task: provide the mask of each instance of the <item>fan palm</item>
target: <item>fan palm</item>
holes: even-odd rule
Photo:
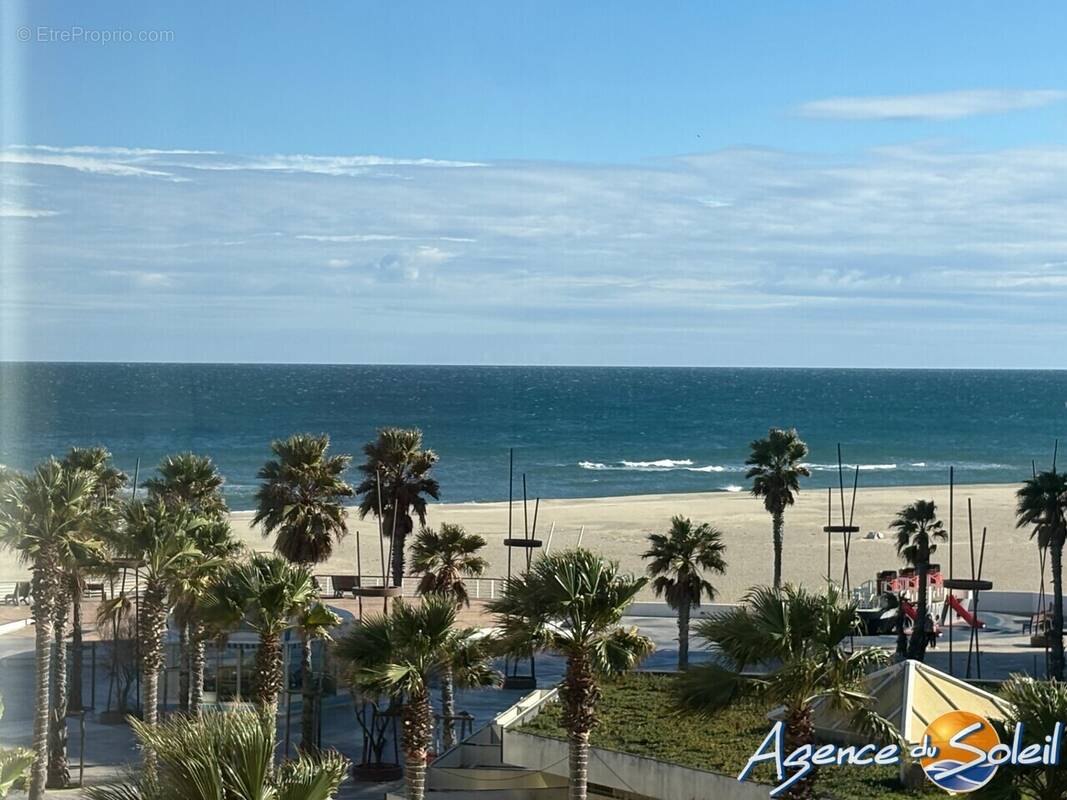
[[[283,685],[282,633],[291,626],[293,620],[317,601],[317,591],[313,577],[306,567],[293,564],[279,555],[253,554],[248,561],[231,566],[210,590],[203,604],[205,620],[220,628],[235,628],[242,622],[258,634],[260,640],[255,659],[252,694],[264,724],[274,736],[279,696]]]
[[[800,490],[800,478],[810,476],[810,470],[802,463],[808,454],[808,447],[798,436],[795,429],[788,430],[771,428],[766,438],[753,441],[750,445],[751,452],[745,463],[750,467],[745,476],[753,481],[751,492],[754,496],[763,498],[765,507],[772,517],[772,530],[774,553],[774,565],[773,586],[781,586],[782,568],[782,552],[784,532],[784,514],[786,509],[795,503],[795,496]]]
[[[456,607],[451,598],[429,595],[418,605],[397,601],[386,614],[363,618],[338,641],[335,650],[337,657],[348,666],[349,679],[356,689],[386,695],[403,704],[403,746],[405,753],[405,776],[408,800],[422,800],[425,794],[426,763],[433,735],[433,713],[430,698],[430,685],[447,664],[469,684],[488,685],[496,680],[483,653],[475,649],[463,650],[474,631],[455,629]]]
[[[361,496],[359,508],[361,519],[371,512],[378,516],[385,534],[394,537],[391,546],[392,559],[391,568],[393,585],[402,586],[405,569],[405,546],[407,537],[414,529],[412,514],[417,516],[421,525],[425,525],[427,497],[438,499],[440,486],[430,473],[438,458],[433,450],[423,449],[422,432],[417,429],[383,428],[378,433],[378,437],[364,446],[366,461],[359,468],[365,477],[356,488],[356,493]]]
[[[863,690],[862,679],[874,668],[885,663],[888,655],[879,648],[860,649],[850,653],[842,647],[843,640],[860,628],[861,620],[854,603],[843,602],[835,587],[819,595],[787,584],[779,589],[761,587],[749,591],[742,605],[721,615],[703,620],[696,627],[701,636],[715,645],[725,662],[692,667],[679,681],[679,706],[700,713],[712,713],[728,705],[745,689],[767,704],[785,706],[785,752],[813,742],[812,702],[822,696],[836,709],[853,713],[857,725],[883,737],[896,739],[891,724],[870,710],[871,699]],[[785,798],[811,798],[813,773],[790,787]],[[770,665],[769,671],[757,677],[742,676],[743,671],[758,664]]]
[[[264,537],[276,534],[275,551],[294,563],[308,566],[326,561],[332,556],[334,542],[346,533],[345,510],[340,499],[352,496],[353,490],[342,478],[351,460],[349,455],[329,453],[329,436],[297,434],[283,440],[274,441],[271,446],[275,458],[267,462],[257,474],[262,483],[256,495],[257,510],[252,523],[262,525]],[[301,745],[309,748],[314,742],[313,712],[314,686],[311,642],[306,639],[302,642],[302,682]]]
[[[477,553],[486,546],[486,540],[480,535],[467,533],[462,526],[448,523],[443,523],[439,532],[429,527],[422,527],[412,546],[412,567],[415,572],[423,574],[418,587],[419,594],[441,594],[452,596],[458,605],[469,605],[469,597],[463,577],[481,577],[488,566],[488,561]]]
[[[936,550],[938,541],[946,541],[947,535],[941,522],[936,516],[936,504],[932,501],[918,500],[902,509],[890,525],[897,533],[896,551],[905,561],[915,568],[918,578],[917,613],[907,654],[909,658],[923,660],[929,636],[932,632],[927,630],[929,612],[928,589],[927,582],[932,555]]]
[[[214,520],[203,523],[189,533],[195,546],[204,559],[188,565],[177,578],[172,594],[174,599],[173,618],[179,632],[179,698],[180,710],[195,714],[199,713],[203,695],[206,643],[210,636],[208,628],[204,625],[202,604],[206,595],[223,570],[239,556],[244,547],[234,538],[227,520]]]
[[[502,646],[511,653],[525,653],[539,649],[556,653],[566,658],[566,671],[559,691],[563,704],[563,721],[568,733],[570,768],[568,797],[572,800],[584,800],[587,796],[589,736],[596,723],[596,707],[600,697],[600,679],[628,670],[653,650],[653,643],[634,628],[622,628],[619,624],[627,607],[646,584],[648,579],[622,575],[616,562],[607,562],[584,548],[544,555],[523,575],[507,579],[501,597],[489,602],[489,610],[498,615],[502,629]]]
[[[168,615],[173,604],[175,594],[188,570],[203,560],[203,554],[196,548],[194,534],[203,521],[183,507],[168,506],[158,499],[152,502],[130,501],[124,510],[125,531],[120,544],[121,554],[137,563],[143,582],[142,594],[138,604],[138,633],[141,669],[143,673],[143,695],[142,720],[151,727],[158,722],[159,674],[165,663],[165,643]],[[156,761],[154,751],[145,749],[146,773],[154,772]]]
[[[161,502],[171,507],[183,507],[205,520],[222,525],[228,513],[228,508],[222,493],[224,479],[209,456],[186,452],[165,457],[157,467],[158,476],[146,480],[144,484],[150,501]],[[179,706],[181,710],[197,710],[202,693],[204,641],[201,630],[195,630],[195,591],[185,594],[175,607],[179,637]],[[194,569],[190,577],[190,588],[194,589],[210,576],[204,570]],[[231,542],[227,542],[217,556],[232,555]],[[191,704],[193,693],[198,695],[196,702]],[[215,528],[215,533],[221,533],[222,528]],[[199,543],[210,546],[211,541]],[[207,550],[201,545],[201,550],[207,554]]]
[[[1045,746],[1055,734],[1055,730],[1067,717],[1067,685],[1059,681],[1036,680],[1029,676],[1016,674],[1004,683],[999,693],[1010,705],[1009,717],[1003,724],[993,721],[1002,742],[1014,742],[1017,730],[1022,725],[1020,747]],[[992,782],[982,789],[981,796],[990,800],[1061,800],[1067,796],[1067,771],[1062,764],[1021,766],[1008,763],[1000,766]]]
[[[95,475],[93,528],[97,535],[105,541],[109,539],[118,519],[120,508],[120,494],[128,481],[128,476],[113,465],[111,453],[104,447],[93,447],[86,448],[72,447],[62,461],[67,469],[83,469]],[[103,569],[104,564],[94,559],[93,563],[74,565],[78,568],[70,574],[72,603],[71,620],[72,642],[70,680],[70,704],[75,710],[84,707],[83,692],[83,643],[84,630],[81,604],[85,578],[88,573]]]
[[[165,456],[157,467],[158,475],[145,481],[144,486],[148,491],[148,499],[161,501],[168,505],[179,505],[184,506],[203,519],[221,519],[227,515],[228,508],[222,493],[224,479],[210,457],[189,452]]]
[[[71,547],[82,536],[91,518],[95,479],[92,473],[81,470],[70,470],[54,459],[39,466],[29,475],[15,477],[4,482],[3,495],[0,499],[0,542],[18,553],[21,560],[31,565],[33,609],[35,626],[36,698],[32,748],[35,758],[30,778],[29,800],[43,799],[47,775],[48,755],[49,711],[51,707],[51,667],[56,605],[60,590],[62,564],[71,562]]]
[[[272,768],[274,741],[254,712],[215,712],[196,718],[176,717],[153,727],[134,720],[132,725],[143,746],[159,754],[160,767],[157,779],[115,786],[93,787],[86,792],[90,800],[331,800],[347,774],[348,760],[333,750],[284,762],[276,769]]]
[[[648,536],[649,548],[642,557],[650,560],[647,570],[652,580],[652,586],[657,596],[664,596],[671,608],[678,612],[679,651],[678,658],[678,670],[685,670],[688,665],[689,635],[691,608],[700,606],[702,599],[714,600],[717,593],[715,587],[705,579],[706,573],[725,574],[725,545],[720,531],[706,523],[695,525],[688,518],[674,516],[667,534],[653,533]]]
[[[322,602],[316,602],[301,610],[296,621],[296,627],[302,643],[310,651],[315,640],[325,643],[332,641],[332,631],[343,623],[342,618]],[[314,695],[302,690],[302,702],[309,705],[301,707],[303,735],[308,736],[309,743],[315,730],[315,708],[317,704]],[[309,686],[309,681],[305,679],[303,672],[309,669],[313,662],[311,658],[304,658],[302,662],[302,687]],[[303,749],[311,749],[310,744]]]
[[[34,759],[33,751],[23,748],[0,748],[0,799],[6,798],[16,783],[23,781],[28,774]],[[0,699],[0,717],[3,717],[3,703]]]
[[[1053,592],[1051,628],[1048,637],[1050,641],[1050,676],[1058,680],[1064,679],[1063,618],[1063,553],[1067,532],[1067,473],[1060,473],[1054,469],[1037,474],[1025,481],[1017,493],[1017,527],[1032,526],[1040,548],[1048,548],[1050,556]]]

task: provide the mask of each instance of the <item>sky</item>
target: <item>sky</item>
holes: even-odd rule
[[[1061,46],[1067,7],[1057,3],[894,2],[534,3],[389,2],[100,4],[16,1],[0,4],[0,354],[7,360],[1067,368],[1067,51]]]

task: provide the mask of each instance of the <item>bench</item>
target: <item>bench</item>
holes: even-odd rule
[[[31,600],[31,586],[30,582],[21,582],[16,582],[13,592],[4,597],[4,604],[11,605],[30,604]]]

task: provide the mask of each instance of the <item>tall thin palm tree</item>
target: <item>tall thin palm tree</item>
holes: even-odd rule
[[[486,546],[486,540],[480,535],[467,533],[462,526],[444,522],[438,531],[424,526],[419,532],[412,545],[412,569],[417,573],[423,573],[417,590],[421,594],[441,594],[452,596],[458,605],[469,605],[469,595],[463,578],[479,578],[488,567],[488,561],[478,553]]]
[[[32,747],[35,758],[29,782],[29,800],[42,800],[47,779],[49,719],[51,704],[51,667],[56,605],[62,572],[61,567],[71,543],[83,533],[91,516],[95,477],[87,471],[65,469],[60,462],[53,459],[37,467],[30,475],[14,477],[4,481],[0,506],[0,540],[4,546],[15,550],[23,561],[31,565],[36,669],[35,695],[36,708],[34,717]]]
[[[66,469],[81,469],[92,473],[95,478],[92,527],[95,537],[107,543],[119,519],[121,507],[121,493],[128,482],[128,475],[113,465],[111,453],[105,447],[73,447],[62,460]],[[85,705],[83,697],[83,648],[84,630],[82,608],[82,596],[86,576],[104,568],[105,564],[95,558],[88,563],[79,564],[70,577],[72,584],[71,636],[70,705],[75,709],[81,709]]]
[[[477,553],[487,545],[485,539],[477,534],[468,534],[462,526],[444,523],[439,531],[423,526],[412,545],[412,569],[423,574],[417,589],[421,595],[438,594],[453,598],[457,606],[469,605],[469,595],[463,577],[480,577],[488,566],[488,561]],[[440,683],[444,744],[447,750],[456,744],[455,721],[455,675],[447,662],[441,672]]]
[[[329,454],[329,436],[298,434],[272,443],[271,448],[275,456],[261,468],[258,474],[261,484],[256,494],[257,510],[252,523],[262,525],[263,536],[275,535],[275,551],[290,561],[307,567],[327,561],[332,554],[334,545],[347,531],[342,498],[353,496],[353,490],[342,478],[352,458],[346,454]],[[302,642],[302,678],[301,745],[306,748],[314,747],[314,706],[315,688],[311,642],[305,638]]]
[[[433,737],[433,712],[430,697],[430,682],[440,674],[446,664],[451,664],[454,670],[463,669],[465,683],[491,685],[497,677],[484,657],[467,660],[460,664],[455,656],[460,641],[470,639],[473,631],[455,629],[456,607],[451,598],[430,594],[419,604],[410,604],[401,600],[392,605],[388,614],[364,617],[338,641],[335,650],[337,657],[348,666],[349,679],[356,688],[389,696],[402,704],[402,744],[405,754],[405,777],[408,800],[422,800],[425,795],[426,764]]]
[[[795,503],[795,496],[800,490],[800,478],[810,476],[810,472],[803,460],[808,454],[808,447],[799,437],[795,429],[788,430],[771,428],[766,438],[750,442],[750,454],[745,463],[750,467],[745,478],[753,481],[751,491],[754,496],[763,498],[765,507],[772,517],[772,533],[774,552],[773,586],[780,587],[782,579],[782,553],[784,533],[784,514],[786,509]]]
[[[622,628],[619,624],[626,609],[645,585],[648,579],[622,575],[616,562],[607,562],[587,550],[579,549],[548,554],[537,560],[527,573],[507,579],[501,596],[489,602],[489,609],[500,618],[503,648],[520,654],[540,649],[556,653],[567,659],[560,695],[563,702],[563,721],[568,733],[570,766],[568,800],[587,799],[589,736],[596,723],[596,708],[601,694],[600,679],[628,670],[653,650],[653,643],[634,628]]]
[[[210,457],[189,452],[165,456],[157,467],[158,475],[143,482],[150,502],[160,502],[172,508],[185,508],[205,521],[222,522],[228,516],[228,508],[221,490],[225,481]],[[179,638],[179,708],[183,711],[190,711],[191,682],[193,653],[192,635],[193,613],[195,609],[195,591],[186,594],[175,607]],[[194,568],[190,577],[190,589],[208,577],[204,571]],[[203,645],[202,641],[200,645],[202,655]]]
[[[188,569],[203,559],[203,555],[196,547],[192,534],[203,522],[184,508],[165,505],[161,500],[151,502],[131,501],[124,510],[125,529],[122,544],[122,555],[135,561],[143,579],[142,594],[139,600],[137,622],[143,693],[142,718],[149,727],[158,723],[159,675],[165,664],[165,647],[168,615],[173,605],[175,593]],[[153,774],[156,766],[155,754],[149,749],[145,751],[145,769],[148,774]]]
[[[726,571],[725,548],[721,531],[704,522],[696,526],[689,518],[674,516],[668,533],[652,533],[648,536],[649,548],[641,557],[650,560],[647,571],[652,580],[652,586],[657,596],[664,596],[671,608],[678,612],[679,651],[678,656],[678,670],[685,670],[688,666],[690,620],[692,608],[699,607],[703,599],[714,600],[718,590],[704,577],[710,573],[721,575]]]
[[[318,595],[313,576],[307,567],[295,564],[278,555],[254,554],[247,561],[233,565],[211,589],[204,601],[204,618],[216,627],[232,629],[243,623],[258,634],[260,640],[255,657],[252,698],[258,709],[262,720],[273,736],[275,731],[279,696],[284,684],[283,671],[282,634],[294,624],[294,619],[318,601]]]
[[[1057,680],[1064,680],[1063,554],[1064,546],[1067,536],[1067,473],[1058,472],[1055,468],[1037,474],[1025,481],[1017,493],[1017,527],[1034,526],[1033,536],[1037,538],[1039,547],[1048,548],[1051,566],[1053,593],[1051,628],[1049,632],[1050,646],[1050,675]]]
[[[917,571],[918,589],[916,618],[908,648],[908,658],[923,660],[929,636],[934,632],[926,630],[929,623],[928,577],[932,554],[937,550],[937,542],[948,540],[942,522],[937,518],[935,502],[926,500],[918,500],[901,509],[890,525],[897,533],[896,549],[899,555]]]
[[[203,619],[203,602],[212,585],[243,551],[243,545],[234,537],[227,520],[214,520],[203,523],[190,532],[190,538],[204,559],[188,564],[177,578],[172,594],[174,600],[173,619],[179,631],[180,670],[179,675],[179,709],[195,715],[200,713],[204,686],[206,644],[211,634]]]
[[[407,538],[414,530],[413,513],[418,519],[421,526],[426,524],[427,498],[439,499],[439,483],[429,474],[439,458],[433,450],[423,448],[423,436],[419,429],[390,428],[379,429],[377,438],[364,446],[365,462],[359,468],[365,477],[355,489],[360,498],[359,510],[361,518],[372,512],[378,517],[386,534],[394,537],[391,546],[392,559],[391,568],[393,585],[402,586],[405,569],[405,547]]]
[[[848,651],[842,646],[846,638],[859,630],[862,623],[854,603],[843,601],[836,587],[818,595],[788,584],[778,589],[763,587],[752,589],[739,607],[699,622],[696,629],[703,638],[713,643],[724,663],[711,663],[692,667],[681,679],[677,690],[680,707],[700,713],[713,713],[729,704],[745,690],[769,705],[785,705],[784,749],[787,753],[814,742],[813,701],[825,697],[833,708],[851,713],[857,725],[882,738],[895,740],[897,735],[890,724],[871,709],[871,698],[864,692],[862,681],[867,673],[887,661],[887,654],[878,647]],[[813,774],[789,787],[784,797],[794,800],[807,800],[813,796]],[[758,665],[768,668],[756,677],[744,673]]]

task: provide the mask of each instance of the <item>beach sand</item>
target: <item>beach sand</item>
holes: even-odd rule
[[[737,600],[750,586],[771,582],[773,568],[770,518],[760,500],[746,493],[717,492],[575,499],[541,500],[537,526],[538,539],[547,540],[553,522],[552,551],[575,546],[581,525],[585,527],[583,545],[619,562],[625,570],[640,573],[645,569],[641,558],[648,532],[666,530],[672,515],[683,514],[698,522],[709,522],[723,531],[727,547],[728,573],[711,578],[723,601]],[[992,580],[996,589],[1037,591],[1039,576],[1038,553],[1029,531],[1014,528],[1015,484],[957,486],[955,494],[954,559],[956,576],[971,576],[967,531],[967,499],[971,500],[974,512],[976,564],[982,527],[988,528],[983,577]],[[850,558],[850,580],[854,587],[874,578],[876,571],[901,567],[888,526],[897,510],[916,499],[934,499],[948,528],[948,486],[861,488],[856,499],[855,522],[862,531],[853,537]],[[826,578],[827,536],[821,531],[827,516],[827,491],[813,489],[800,492],[796,505],[786,512],[783,579],[816,587]],[[490,562],[486,577],[501,577],[507,574],[507,551],[502,542],[507,532],[507,502],[468,504],[432,504],[427,524],[456,523],[487,538],[485,555]],[[349,516],[350,535],[339,544],[331,561],[316,568],[316,574],[355,572],[355,532],[360,531],[363,574],[381,574],[376,523],[372,517],[361,521],[354,509]],[[251,526],[251,512],[236,512],[231,516],[235,533],[252,549],[269,550],[271,543]],[[0,555],[0,580],[14,580],[28,574],[7,551]],[[832,576],[840,582],[843,561],[841,536],[835,535],[832,557]],[[522,536],[523,510],[520,501],[514,509],[514,535]],[[947,573],[949,560],[948,544],[941,545],[935,558]],[[840,497],[833,491],[834,524],[840,524]],[[867,540],[862,537],[869,531],[882,531],[887,538]],[[516,570],[525,563],[521,550],[512,553]],[[845,493],[846,517],[851,499],[850,486]],[[530,501],[531,525],[535,505]]]

